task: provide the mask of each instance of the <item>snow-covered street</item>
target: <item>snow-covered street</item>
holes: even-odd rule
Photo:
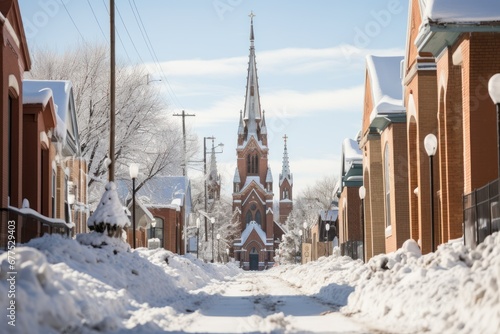
[[[307,296],[300,290],[279,278],[273,276],[266,272],[255,273],[247,272],[226,281],[213,283],[206,287],[195,292],[200,298],[199,310],[193,313],[187,320],[182,329],[187,332],[226,333],[260,333],[264,332],[309,333],[365,333],[369,331],[354,321],[340,314],[338,306],[324,302],[312,296]]]
[[[339,254],[338,249],[331,255],[306,264],[281,265],[263,272],[244,272],[234,263],[206,263],[192,255],[180,256],[160,248],[152,250],[141,248],[133,250],[123,241],[96,233],[79,234],[74,240],[55,235],[35,239],[15,250],[15,282],[10,278],[8,252],[0,253],[0,308],[8,311],[10,290],[15,292],[15,310],[10,321],[0,321],[0,333],[80,333],[85,334],[108,333],[376,333],[471,333],[496,334],[500,325],[499,281],[500,273],[500,234],[495,234],[474,250],[468,249],[459,242],[441,245],[435,253],[421,255],[416,242],[408,241],[397,252],[378,255],[366,263]]]

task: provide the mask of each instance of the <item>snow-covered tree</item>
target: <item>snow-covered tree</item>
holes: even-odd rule
[[[100,233],[106,233],[111,237],[121,237],[124,228],[129,227],[130,223],[129,219],[125,213],[118,197],[115,182],[108,182],[105,187],[105,191],[100,201],[92,215],[88,219],[87,224],[90,230],[94,230]]]
[[[180,174],[184,158],[183,155],[182,134],[177,120],[165,112],[167,107],[159,85],[147,84],[147,70],[139,66],[116,65],[116,118],[115,179],[128,179],[128,165],[133,162],[139,163],[141,174],[137,185],[138,189],[151,178],[158,174]],[[84,44],[60,54],[45,50],[36,50],[32,53],[33,65],[29,76],[34,79],[53,80],[68,80],[72,82],[83,156],[88,160],[89,179],[89,204],[94,204],[99,200],[107,175],[106,159],[109,151],[109,53],[107,47],[100,45]],[[195,152],[192,148],[188,146],[188,152]]]
[[[284,235],[284,240],[280,245],[280,256],[281,263],[293,263],[298,249],[300,253],[301,236],[299,230],[303,230],[303,225],[304,221],[308,227],[315,223],[318,219],[319,210],[329,210],[335,197],[334,190],[337,182],[335,176],[326,176],[316,182],[314,186],[308,186],[298,198],[294,199],[294,206],[292,211],[285,222],[285,228],[287,232]],[[308,235],[303,235],[302,238],[307,239]]]

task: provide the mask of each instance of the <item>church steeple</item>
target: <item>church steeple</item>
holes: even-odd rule
[[[220,186],[221,188],[220,176],[218,173],[216,159],[216,155],[214,141],[212,138],[212,146],[210,164],[207,183],[208,196],[210,200],[216,199],[220,199]]]
[[[282,162],[282,170],[280,174],[279,181],[280,179],[280,187],[283,182],[286,178],[291,186],[293,183],[293,177],[290,171],[289,160],[287,149],[287,141],[288,137],[285,133],[284,140],[284,150]]]
[[[279,176],[279,184],[280,194],[279,211],[280,223],[285,223],[289,215],[293,208],[293,176],[290,170],[288,153],[287,148],[287,142],[288,136],[286,135],[282,138],[284,138],[284,150],[282,164],[282,170]]]
[[[254,43],[254,38],[253,19],[255,15],[252,11],[249,15],[251,19],[250,42],[250,49],[247,80],[245,103],[244,111],[245,131],[246,135],[255,135],[260,141],[260,131],[261,111],[259,89],[257,71],[255,50]]]

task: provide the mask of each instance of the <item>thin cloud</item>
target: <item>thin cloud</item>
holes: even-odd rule
[[[402,49],[364,49],[349,45],[341,45],[336,47],[326,48],[289,48],[274,50],[257,52],[257,58],[259,71],[299,74],[310,73],[314,73],[325,70],[333,72],[336,68],[342,70],[346,70],[346,63],[350,66],[364,65],[365,56],[369,54],[373,54],[382,56],[387,55],[401,55],[405,51]],[[164,62],[160,64],[166,75],[176,77],[191,76],[200,76],[215,75],[220,78],[220,76],[241,76],[242,69],[246,69],[248,61],[248,55],[243,56],[214,59],[199,59],[175,60]],[[149,68],[154,69],[155,68],[147,64]]]

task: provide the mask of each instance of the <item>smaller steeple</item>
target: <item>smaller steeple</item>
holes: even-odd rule
[[[210,166],[207,183],[209,194],[209,199],[220,199],[220,189],[221,185],[220,180],[220,176],[218,173],[216,159],[216,155],[214,141],[212,138],[212,148],[211,153]]]
[[[290,185],[294,184],[293,183],[293,177],[290,171],[289,160],[287,149],[287,141],[288,137],[285,133],[284,137],[284,150],[282,164],[282,170],[279,177],[280,186],[285,179],[288,179]]]

